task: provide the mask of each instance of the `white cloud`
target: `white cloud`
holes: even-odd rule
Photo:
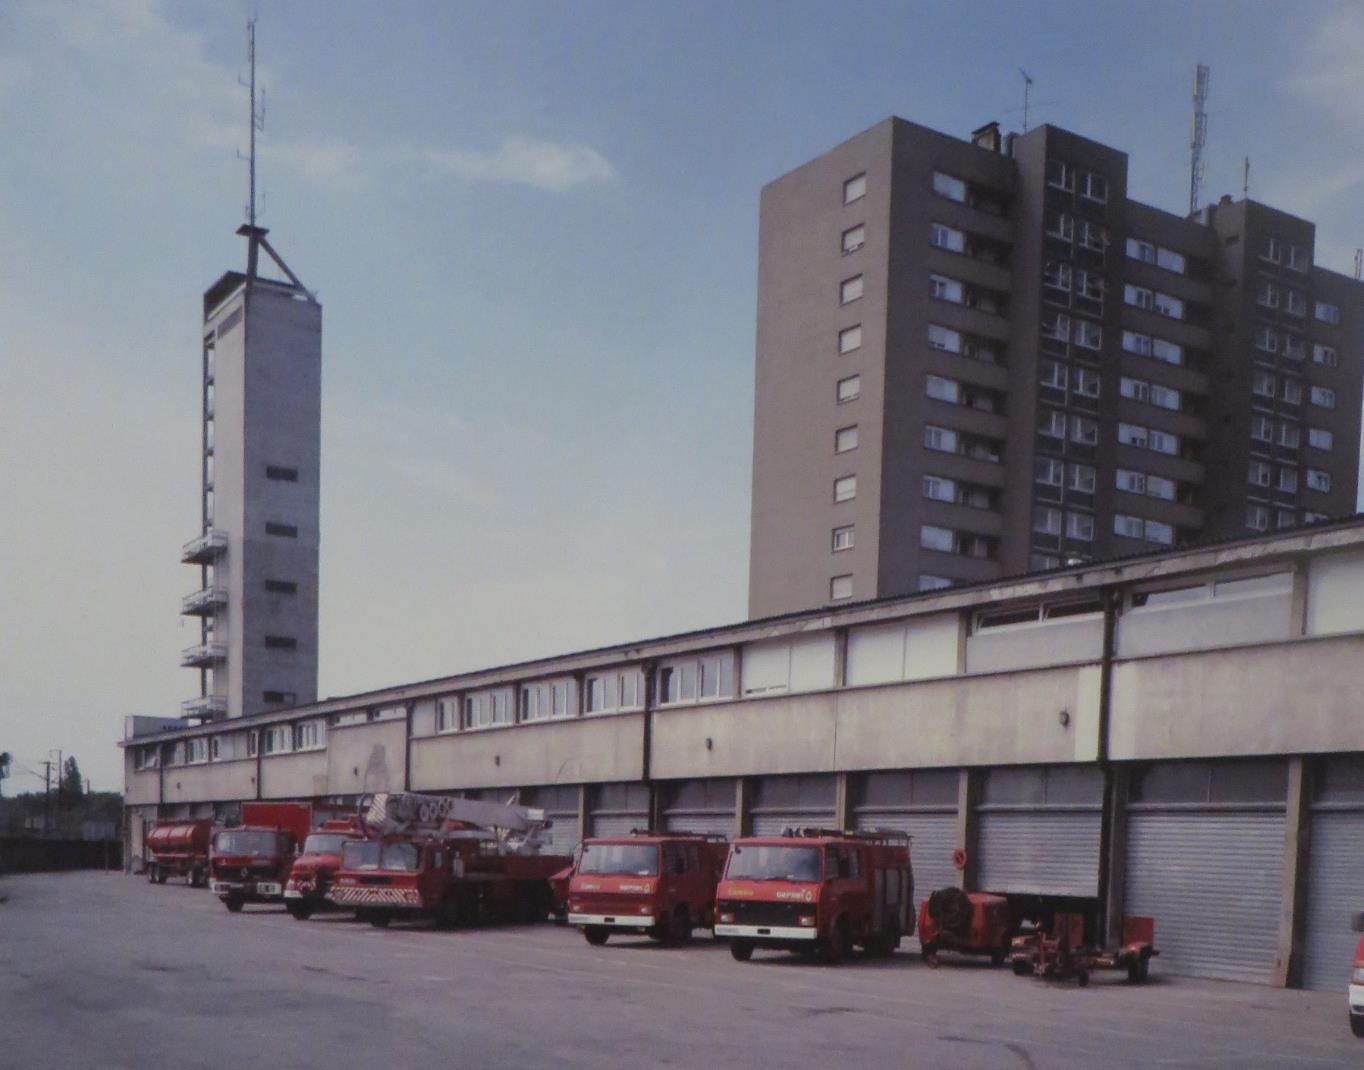
[[[553,192],[561,192],[578,185],[608,182],[616,177],[615,168],[599,153],[586,145],[564,144],[512,135],[504,139],[497,150],[489,153],[455,149],[427,150],[425,158],[450,174],[470,182],[513,183]]]

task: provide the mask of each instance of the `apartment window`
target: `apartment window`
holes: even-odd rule
[[[850,204],[862,198],[866,192],[866,173],[861,173],[846,180],[843,184],[843,204]]]
[[[1296,361],[1302,361],[1306,355],[1306,343],[1302,338],[1286,333],[1283,337],[1283,351],[1286,356]]]
[[[1282,508],[1278,508],[1275,513],[1276,521],[1276,527],[1280,529],[1291,528],[1296,526],[1297,520],[1296,514],[1294,510]]]
[[[271,579],[264,580],[264,587],[267,592],[279,594],[293,594],[297,593],[297,582]]]
[[[1123,514],[1114,514],[1114,533],[1120,536],[1139,539],[1143,537],[1144,531],[1144,524],[1141,518]]]
[[[1268,237],[1260,253],[1260,258],[1268,262],[1277,263],[1281,262],[1282,248],[1281,243],[1279,239],[1275,237]]]
[[[838,429],[835,433],[835,453],[844,453],[856,449],[858,445],[858,429],[857,424],[849,427]]]
[[[847,353],[862,347],[862,328],[859,323],[839,331],[838,338],[838,349],[840,353]]]
[[[1094,533],[1094,518],[1091,514],[1070,512],[1066,514],[1066,534],[1068,538],[1084,541],[1092,541]]]
[[[1097,350],[1102,346],[1102,330],[1101,325],[1084,319],[1075,319],[1074,325],[1073,341],[1078,345],[1085,348]]]
[[[1066,389],[1068,381],[1068,369],[1066,365],[1055,361],[1043,359],[1040,363],[1040,385],[1061,389]]]
[[[1070,337],[1071,321],[1069,316],[1044,309],[1041,318],[1041,328],[1043,336],[1053,338],[1063,342],[1068,342]]]
[[[259,737],[257,732],[251,731],[246,734],[247,746],[247,757],[256,757],[258,752],[259,744]]]
[[[1053,535],[1059,535],[1063,527],[1063,514],[1059,509],[1044,507],[1036,507],[1034,513],[1032,529],[1034,533]]]
[[[1154,358],[1173,365],[1180,365],[1183,361],[1183,351],[1181,345],[1154,337],[1151,341],[1151,354]]]
[[[1176,485],[1173,480],[1163,477],[1148,474],[1146,482],[1146,493],[1150,496],[1172,501],[1176,498]]]
[[[862,223],[844,231],[841,240],[842,252],[846,255],[859,250],[865,243],[865,227]]]
[[[1121,377],[1120,382],[1120,393],[1122,397],[1143,402],[1149,401],[1151,384],[1147,382],[1128,377]]]
[[[1340,315],[1339,308],[1333,304],[1319,301],[1315,303],[1315,310],[1314,314],[1316,319],[1321,322],[1333,325],[1338,325],[1340,321]]]
[[[1074,389],[1077,394],[1085,397],[1096,398],[1100,395],[1101,379],[1099,373],[1087,368],[1077,368],[1074,378]]]
[[[1120,443],[1144,448],[1148,448],[1148,432],[1146,428],[1124,423],[1119,423],[1117,431],[1117,436]]]
[[[1081,416],[1072,416],[1070,422],[1070,437],[1073,442],[1086,445],[1097,445],[1099,433],[1098,425],[1095,420]]]
[[[853,591],[851,574],[846,574],[833,577],[830,582],[830,600],[841,600],[851,598]]]
[[[1149,387],[1149,400],[1151,404],[1173,411],[1178,411],[1181,406],[1181,395],[1179,391],[1159,384],[1151,383]]]
[[[459,726],[459,715],[460,703],[457,697],[448,697],[437,700],[437,732],[448,732],[457,730]]]
[[[1055,261],[1047,261],[1044,268],[1043,282],[1046,286],[1063,291],[1070,291],[1072,287],[1072,276],[1073,270],[1071,264]]]
[[[297,639],[292,637],[273,635],[266,635],[264,638],[264,646],[268,649],[272,649],[293,650],[297,649]]]
[[[1045,227],[1047,235],[1066,241],[1073,241],[1074,235],[1074,217],[1066,213],[1046,212],[1045,217]]]
[[[1064,440],[1066,431],[1066,417],[1064,413],[1056,410],[1044,410],[1037,424],[1038,433],[1050,437]]]
[[[943,452],[954,453],[958,452],[958,436],[957,431],[925,424],[924,433],[924,444],[926,448]]]
[[[294,726],[295,750],[318,749],[325,745],[325,722],[319,719],[302,722]]]
[[[1331,477],[1327,472],[1310,468],[1306,470],[1305,482],[1308,489],[1320,492],[1329,492],[1331,488]]]
[[[1149,310],[1154,308],[1155,296],[1152,290],[1130,284],[1124,284],[1124,302],[1128,305]]]
[[[1156,312],[1169,318],[1180,320],[1184,319],[1185,309],[1184,301],[1169,295],[1157,292],[1154,299],[1154,308]]]
[[[938,501],[952,503],[956,501],[956,485],[953,480],[935,476],[925,475],[922,479],[922,492],[924,497]]]
[[[187,761],[191,763],[208,761],[208,744],[207,739],[201,737],[187,740]]]
[[[845,305],[861,298],[864,292],[864,283],[863,276],[859,274],[843,281],[840,286],[840,303]]]
[[[1147,519],[1145,523],[1145,530],[1144,535],[1147,541],[1170,546],[1174,540],[1174,531],[1172,526],[1163,522]]]
[[[295,693],[275,690],[267,690],[263,692],[263,702],[271,704],[277,704],[292,705],[295,700]]]
[[[1282,398],[1286,403],[1295,404],[1300,404],[1302,400],[1302,384],[1300,380],[1286,377],[1282,383]]]
[[[839,552],[854,549],[855,541],[855,533],[853,524],[832,529],[832,552]]]
[[[1279,426],[1278,442],[1282,446],[1295,449],[1300,443],[1300,428],[1295,424],[1283,420]]]
[[[1069,468],[1069,481],[1068,485],[1071,490],[1084,493],[1094,493],[1096,485],[1096,470],[1091,466],[1079,464],[1072,464]]]
[[[1045,571],[1051,569],[1058,568],[1061,562],[1058,556],[1038,553],[1033,553],[1030,557],[1030,569],[1037,571]]]
[[[1128,257],[1142,262],[1154,264],[1157,260],[1156,247],[1150,243],[1129,237],[1125,242],[1126,253]]]
[[[929,324],[927,330],[927,339],[929,347],[953,353],[960,353],[962,349],[962,337],[959,332],[934,324]]]
[[[950,529],[929,525],[921,526],[920,542],[921,548],[943,552],[953,552],[955,541],[954,534]]]
[[[1318,450],[1329,451],[1333,449],[1333,433],[1328,430],[1313,428],[1308,428],[1308,445]]]
[[[965,234],[961,231],[941,224],[933,223],[931,227],[930,240],[931,245],[951,252],[960,253],[965,252]]]
[[[1264,487],[1270,487],[1272,476],[1272,468],[1267,462],[1253,460],[1249,463],[1248,476],[1248,482],[1252,485]]]
[[[1310,266],[1310,255],[1308,250],[1295,246],[1288,246],[1288,253],[1287,266],[1294,271],[1305,272]]]
[[[1147,431],[1148,447],[1154,451],[1169,455],[1177,455],[1179,450],[1179,441],[1176,436],[1162,431],[1151,429]]]
[[[1256,299],[1258,305],[1268,308],[1278,308],[1280,303],[1280,295],[1278,287],[1271,281],[1266,279],[1260,279],[1257,284]]]
[[[1314,344],[1312,354],[1314,363],[1330,367],[1336,367],[1338,363],[1338,357],[1337,350],[1333,347],[1320,344]]]
[[[1186,258],[1181,254],[1159,246],[1156,252],[1156,262],[1157,266],[1178,274],[1186,274]]]
[[[1117,469],[1115,473],[1115,485],[1118,490],[1136,494],[1146,494],[1146,474],[1137,471],[1122,469]]]
[[[1255,503],[1251,503],[1247,505],[1246,524],[1249,529],[1257,531],[1266,531],[1269,526],[1269,510],[1267,506]]]
[[[1102,251],[1107,247],[1107,235],[1104,227],[1094,222],[1081,220],[1080,235],[1080,246],[1093,250]]]
[[[843,403],[857,399],[860,395],[860,375],[854,375],[837,381],[836,390],[837,403]]]
[[[1272,398],[1276,396],[1276,382],[1275,377],[1267,372],[1257,371],[1253,373],[1251,389],[1253,394],[1263,397]]]
[[[1102,203],[1106,202],[1108,198],[1108,184],[1105,177],[1092,172],[1084,174],[1083,184],[1080,191],[1082,196],[1090,200]]]
[[[961,393],[960,384],[955,381],[935,375],[929,374],[926,378],[926,393],[929,398],[957,404],[961,403]]]
[[[1063,483],[1064,471],[1064,466],[1061,461],[1050,458],[1038,458],[1035,463],[1035,482],[1045,485],[1060,487]]]
[[[967,185],[963,180],[944,173],[935,171],[933,175],[932,186],[934,192],[956,202],[965,203],[967,198]]]
[[[922,592],[948,588],[952,585],[952,581],[948,578],[926,574],[920,574],[918,584],[918,590]]]
[[[959,281],[947,277],[934,274],[930,274],[930,282],[931,296],[937,299],[959,304],[964,301],[964,285]]]
[[[1303,514],[1303,523],[1310,524],[1324,522],[1330,519],[1329,515],[1316,512],[1308,511]]]
[[[1285,307],[1288,313],[1296,317],[1305,317],[1307,312],[1307,303],[1306,296],[1300,291],[1290,289],[1285,291],[1286,301]]]
[[[1336,404],[1336,396],[1334,390],[1328,388],[1316,386],[1310,387],[1310,401],[1313,405],[1325,408],[1334,408]]]
[[[1141,355],[1150,356],[1152,352],[1152,339],[1146,335],[1124,330],[1122,334],[1122,345],[1124,350]]]
[[[1105,292],[1105,283],[1102,275],[1096,272],[1082,270],[1078,273],[1076,291],[1082,297],[1093,300],[1102,300]]]
[[[1279,334],[1267,325],[1261,325],[1256,328],[1254,344],[1260,350],[1271,353],[1277,353],[1279,349]]]
[[[268,480],[280,481],[297,482],[299,477],[297,468],[270,465],[266,465],[266,476]]]
[[[1068,191],[1073,191],[1075,183],[1075,172],[1071,165],[1055,158],[1046,160],[1046,179],[1048,185]]]
[[[1279,469],[1276,487],[1280,492],[1295,493],[1298,488],[1298,473],[1296,468],[1285,467]]]
[[[265,526],[266,534],[279,537],[298,538],[298,528],[295,526],[271,522],[267,522]]]
[[[857,480],[855,474],[835,479],[833,487],[834,501],[839,502],[847,501],[856,497]]]

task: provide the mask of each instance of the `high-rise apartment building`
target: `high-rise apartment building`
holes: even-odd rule
[[[237,232],[248,239],[248,271],[226,273],[204,294],[202,406],[202,534],[184,546],[181,560],[200,567],[200,587],[184,599],[181,612],[200,621],[200,642],[182,652],[180,664],[199,670],[200,695],[182,704],[182,717],[204,719],[231,717],[316,701],[317,673],[321,356],[321,307],[266,241],[264,228],[244,226]],[[270,280],[257,273],[262,250],[274,261],[289,281]]]
[[[1126,154],[1051,126],[1004,138],[992,123],[965,141],[892,117],[766,186],[761,198],[750,605],[755,617],[1045,569],[1065,563],[1303,524],[1355,512],[1359,443],[1364,289],[1357,280],[1314,265],[1314,224],[1255,202],[1223,199],[1187,219],[1128,199]]]

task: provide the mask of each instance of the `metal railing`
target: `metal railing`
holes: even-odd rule
[[[214,586],[200,589],[182,598],[182,604],[181,613],[188,615],[204,615],[214,607],[226,604],[228,596],[227,587]]]
[[[222,643],[205,643],[184,648],[181,652],[180,661],[181,667],[199,667],[224,660],[227,655],[227,645]]]
[[[228,536],[226,532],[215,530],[206,533],[184,544],[182,548],[181,559],[182,563],[197,563],[211,559],[218,554],[226,550],[228,546]]]

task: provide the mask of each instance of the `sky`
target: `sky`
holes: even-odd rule
[[[259,145],[261,218],[278,250],[324,304],[320,696],[338,695],[544,655],[737,621],[746,614],[758,192],[763,184],[892,114],[962,136],[988,120],[1021,126],[1022,67],[1034,78],[1032,121],[1056,124],[1129,152],[1129,196],[1174,212],[1187,206],[1191,76],[1197,62],[1211,65],[1206,198],[1241,191],[1243,157],[1251,157],[1251,196],[1318,223],[1318,263],[1348,273],[1364,236],[1364,6],[1356,2],[928,3],[782,2],[207,2],[3,0],[0,4],[0,256],[0,747],[17,758],[6,792],[42,787],[32,774],[53,750],[75,755],[97,789],[121,787],[120,735],[125,714],[173,715],[198,684],[177,653],[197,640],[197,625],[176,615],[199,573],[178,561],[179,546],[197,534],[201,293],[225,270],[242,268],[246,165],[245,21],[255,13],[266,118]]]

